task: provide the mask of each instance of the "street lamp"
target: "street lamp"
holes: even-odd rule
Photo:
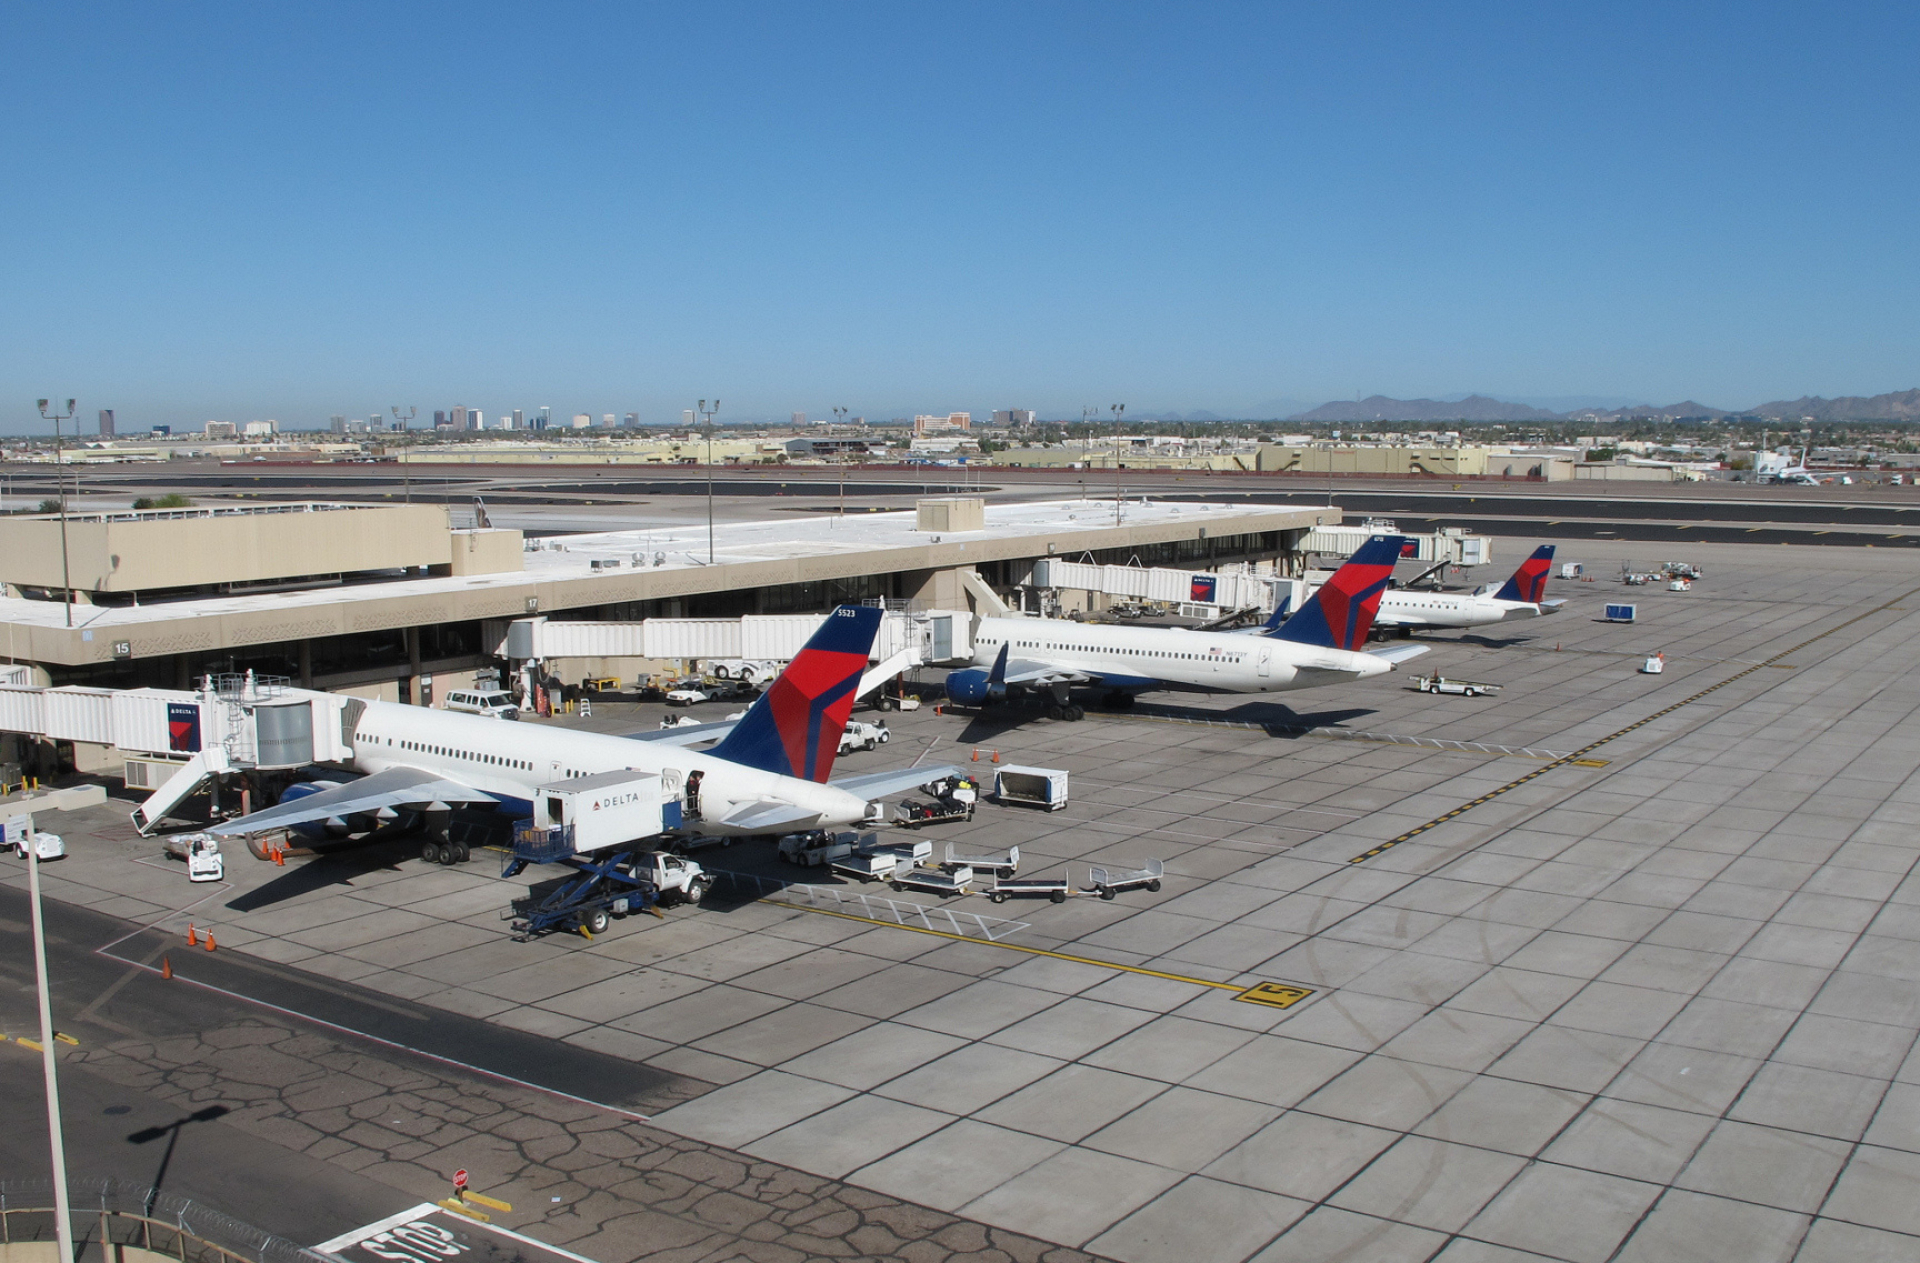
[[[1116,526],[1121,525],[1122,509],[1121,471],[1119,440],[1119,425],[1125,410],[1125,404],[1114,404],[1109,407],[1114,419],[1115,431],[1115,446],[1113,451],[1116,479],[1116,501],[1115,506]]]
[[[714,534],[714,501],[712,444],[713,440],[713,417],[717,412],[720,401],[716,398],[709,408],[708,401],[702,399],[698,401],[698,408],[706,428],[707,446],[706,472],[709,539],[709,565],[715,564]]]
[[[61,1263],[72,1263],[75,1257],[69,1204],[60,1107],[58,1095],[55,1034],[52,1022],[39,873],[39,841],[29,825],[27,836],[31,915],[38,994],[38,1010],[52,1168],[57,1238]]]
[[[64,474],[63,445],[60,425],[65,420],[73,418],[75,411],[75,399],[65,400],[65,413],[48,412],[49,400],[41,399],[36,402],[42,417],[54,421],[56,442],[56,476],[58,484],[64,601],[65,605],[65,624],[70,629],[73,625],[73,595],[70,576],[67,523],[67,498]]]

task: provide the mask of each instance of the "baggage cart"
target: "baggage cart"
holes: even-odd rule
[[[1149,859],[1145,867],[1137,870],[1110,870],[1100,866],[1090,866],[1088,887],[1081,893],[1096,894],[1103,900],[1113,900],[1120,891],[1144,888],[1151,892],[1159,892],[1165,866],[1157,859]]]
[[[1609,603],[1604,606],[1604,619],[1609,622],[1632,623],[1636,621],[1637,606],[1633,604],[1619,604]]]
[[[1051,811],[1061,810],[1069,803],[1068,774],[1065,770],[1006,764],[998,770],[995,777],[994,798],[1003,805],[1032,805]]]
[[[940,867],[950,870],[960,867],[969,867],[978,872],[985,872],[1001,878],[1010,878],[1017,872],[1020,860],[1019,846],[1014,846],[1002,854],[963,856],[956,854],[956,845],[950,842],[945,846],[944,857]]]
[[[1070,883],[1064,878],[998,879],[986,892],[993,903],[1004,903],[1010,898],[1046,898],[1057,904],[1065,902],[1071,892]]]
[[[974,871],[964,865],[950,871],[936,868],[912,868],[895,874],[890,883],[893,890],[914,889],[949,897],[969,894],[974,880]]]
[[[830,871],[866,882],[890,880],[901,867],[910,867],[911,863],[898,853],[886,850],[849,855],[829,862]]]

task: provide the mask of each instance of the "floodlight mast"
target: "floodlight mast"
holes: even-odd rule
[[[1121,524],[1122,512],[1122,502],[1119,424],[1124,413],[1125,404],[1110,404],[1110,410],[1114,417],[1115,429],[1115,446],[1113,450],[1116,480],[1115,523],[1117,527]]]
[[[839,485],[839,516],[844,519],[845,505],[845,486],[846,482],[845,467],[845,453],[844,449],[839,453],[840,459],[838,463],[840,472]],[[846,406],[835,406],[832,410],[836,418],[836,426],[843,426],[849,410]]]
[[[54,422],[56,443],[56,476],[59,495],[59,506],[63,583],[63,598],[65,606],[65,626],[71,630],[73,623],[73,593],[71,585],[67,522],[68,513],[61,424],[75,415],[75,399],[66,399],[64,413],[48,411],[50,401],[44,398],[37,401],[41,416]]]
[[[721,404],[716,396],[710,407],[705,399],[698,400],[698,408],[706,428],[707,448],[706,468],[709,541],[709,566],[715,563],[714,529],[714,497],[712,444],[713,440],[713,418]]]

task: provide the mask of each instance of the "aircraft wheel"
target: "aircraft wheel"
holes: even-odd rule
[[[1046,708],[1045,714],[1048,719],[1053,720],[1059,720],[1063,718],[1065,709],[1057,704],[1049,703]]]
[[[428,841],[421,846],[421,859],[430,864],[436,864],[441,862],[441,848],[436,842]]]
[[[610,916],[606,909],[596,909],[585,915],[582,919],[583,927],[593,934],[598,935],[606,932],[610,924]]]
[[[1086,713],[1084,707],[1077,704],[1075,704],[1067,708],[1067,717],[1069,721],[1077,722],[1084,719]]]
[[[450,845],[453,856],[453,864],[464,864],[470,861],[470,850],[467,844],[463,842],[457,842]]]

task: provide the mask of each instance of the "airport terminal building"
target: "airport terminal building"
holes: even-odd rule
[[[610,622],[820,612],[839,602],[884,598],[910,607],[974,609],[982,589],[1014,594],[1043,558],[1206,571],[1246,562],[1296,569],[1305,532],[1340,520],[1339,509],[1078,500],[1005,506],[960,498],[921,500],[913,512],[794,515],[783,520],[617,531],[534,539],[509,529],[456,529],[442,506],[310,502],[0,518],[0,613],[9,661],[28,666],[38,684],[186,689],[205,675],[253,671],[318,689],[408,701],[421,699],[423,676],[449,681],[496,663],[506,623],[534,616]]]

